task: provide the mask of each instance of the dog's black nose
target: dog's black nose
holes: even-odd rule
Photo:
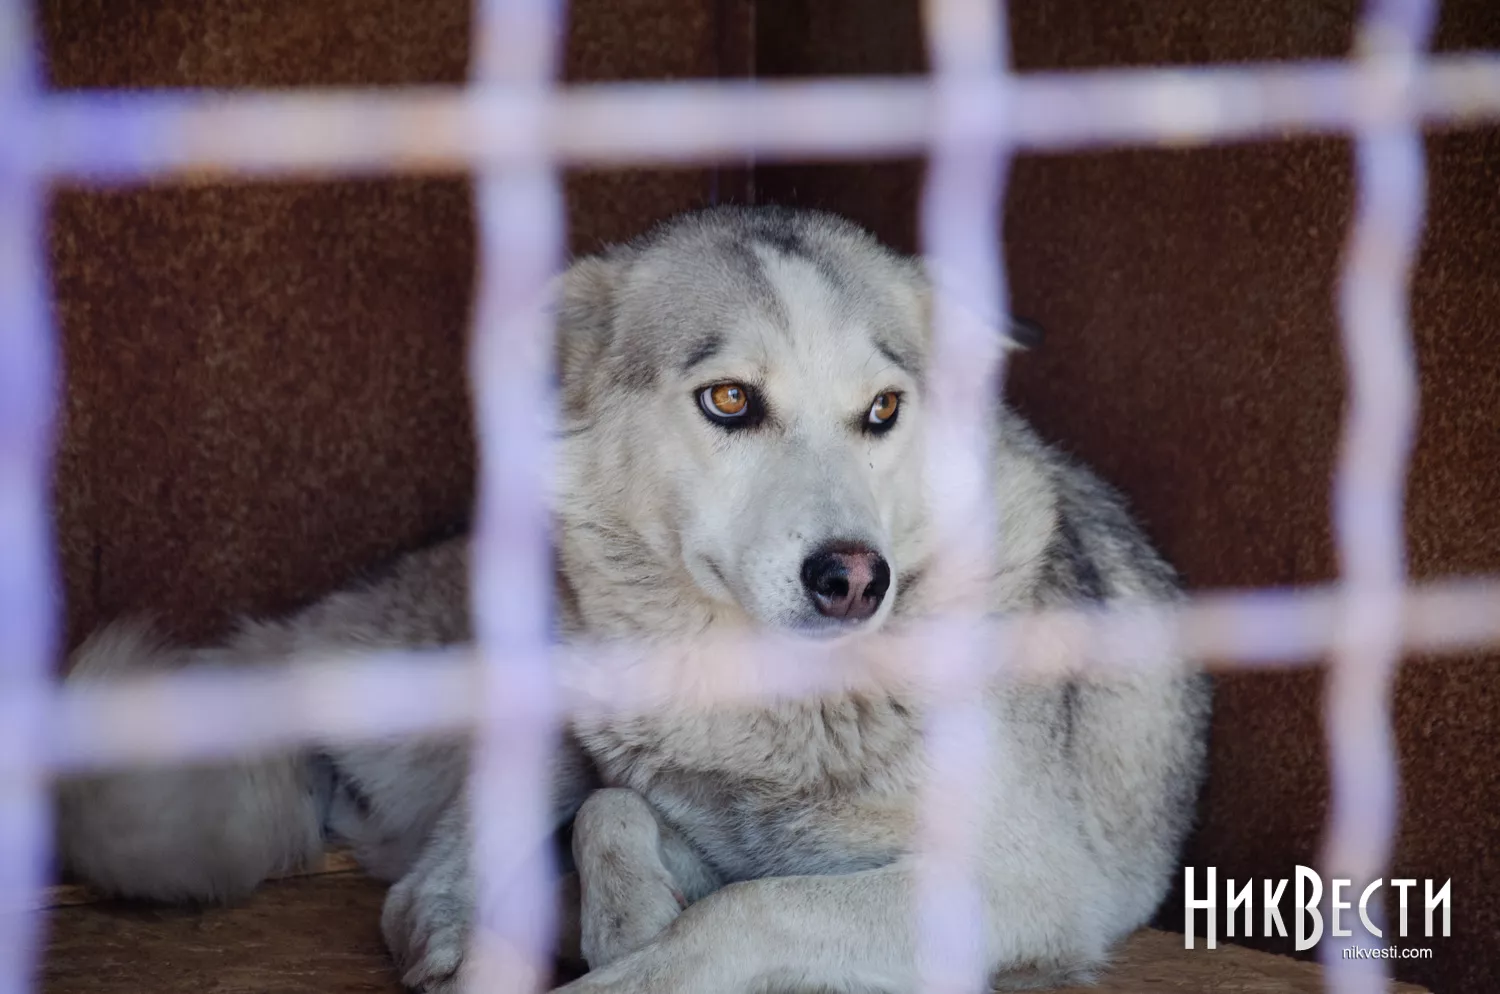
[[[890,586],[890,567],[881,555],[865,546],[851,543],[835,543],[820,548],[804,561],[801,572],[803,583],[819,613],[827,617],[852,621],[862,621],[871,617],[879,607]]]

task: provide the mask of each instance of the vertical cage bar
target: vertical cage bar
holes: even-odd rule
[[[1409,323],[1409,285],[1425,214],[1425,174],[1420,128],[1413,122],[1359,131],[1355,148],[1358,197],[1339,293],[1341,330],[1348,371],[1348,400],[1335,486],[1335,536],[1343,577],[1344,606],[1328,679],[1325,707],[1332,782],[1332,810],[1324,852],[1325,901],[1334,879],[1352,880],[1350,899],[1356,905],[1367,884],[1381,878],[1390,859],[1398,818],[1399,773],[1392,736],[1391,697],[1402,648],[1401,601],[1405,580],[1404,491],[1419,399]],[[1433,0],[1370,0],[1356,38],[1357,55],[1403,70],[1408,95],[1418,56],[1427,44],[1436,12]],[[1341,994],[1384,992],[1389,971],[1383,959],[1346,959],[1344,949],[1378,941],[1353,922],[1340,923],[1351,935],[1333,935],[1331,917],[1321,950],[1330,989]],[[1372,917],[1380,926],[1384,910],[1372,906]]]
[[[504,136],[530,150],[502,173],[478,177],[479,269],[470,368],[481,453],[472,568],[475,642],[483,667],[483,707],[470,786],[479,901],[468,975],[473,990],[528,992],[544,988],[549,981],[555,929],[550,774],[557,732],[556,692],[549,654],[553,570],[548,503],[551,475],[553,332],[546,295],[564,251],[564,214],[558,178],[541,151],[547,101],[557,66],[564,7],[562,0],[477,0],[472,78],[479,83],[505,86],[524,100],[518,129]]]
[[[43,250],[43,187],[26,167],[24,143],[36,105],[40,80],[31,7],[23,0],[0,0],[0,632],[5,648],[0,658],[0,994],[22,994],[32,988],[41,937],[40,918],[34,913],[49,865],[49,806],[43,769],[42,724],[37,704],[48,681],[55,636],[54,583],[48,508],[56,368],[49,324]]]
[[[991,79],[1007,70],[1008,46],[1004,4],[998,0],[925,0],[924,23],[937,94],[938,138],[930,156],[921,205],[921,245],[933,282],[931,364],[927,372],[927,476],[938,553],[931,573],[942,587],[953,620],[976,620],[986,610],[996,530],[991,481],[991,434],[1001,373],[1004,296],[998,212],[1010,150],[982,131],[986,118],[1005,117],[1007,107],[963,91],[964,84]],[[988,799],[980,788],[994,742],[977,685],[986,653],[997,647],[973,626],[958,625],[952,633],[932,639],[925,665],[938,676],[940,691],[925,721],[929,770],[919,826],[920,872],[917,882],[918,961],[925,991],[966,994],[986,989],[986,912],[976,856]]]

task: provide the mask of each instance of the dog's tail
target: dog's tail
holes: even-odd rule
[[[321,856],[323,814],[331,785],[325,773],[304,754],[279,754],[205,765],[133,768],[62,781],[58,787],[58,843],[63,867],[81,881],[111,895],[175,902],[223,902],[243,897],[268,876],[294,870]],[[187,667],[233,665],[235,652],[223,650],[188,650],[171,646],[144,621],[112,624],[87,640],[73,655],[67,682],[73,685],[106,683],[118,678]]]

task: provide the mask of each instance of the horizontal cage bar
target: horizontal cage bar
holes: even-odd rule
[[[238,750],[280,747],[325,736],[346,739],[467,729],[479,721],[471,650],[455,649],[327,656],[259,673],[181,673],[106,687],[70,687],[42,692],[25,706],[42,712],[50,740],[43,761],[56,771],[82,771],[140,761],[159,762],[228,755]],[[1131,606],[1099,611],[1056,611],[991,621],[989,639],[1009,646],[1000,670],[1021,678],[1054,679],[1071,673],[1197,663],[1212,669],[1229,670],[1311,665],[1337,646],[1344,602],[1337,586],[1203,595],[1182,604]],[[698,668],[691,684],[702,702],[762,699],[772,694],[812,694],[847,685],[870,667],[898,665],[934,634],[932,625],[870,642],[861,652],[771,638],[650,646],[597,643],[556,647],[551,655],[561,682],[559,707],[570,712],[607,711],[649,705],[670,691],[682,662],[694,653],[710,652],[734,664],[714,667],[714,683]],[[1402,603],[1403,647],[1415,655],[1462,653],[1500,644],[1500,578],[1429,584],[1408,589]],[[0,756],[0,774],[13,758]]]
[[[72,181],[114,184],[186,175],[199,180],[291,174],[433,173],[492,168],[540,158],[585,165],[740,161],[752,152],[763,160],[900,156],[923,152],[937,140],[934,84],[921,76],[748,83],[701,82],[577,85],[548,96],[539,144],[519,140],[536,110],[531,98],[496,87],[367,91],[61,93],[49,95],[8,130],[11,154],[33,171]],[[1410,119],[1453,125],[1500,119],[1500,55],[1447,55],[1415,67],[1400,63],[1373,67],[1337,62],[1032,74],[950,84],[979,112],[966,114],[980,138],[1004,138],[1020,150],[1063,150],[1148,144],[1174,145],[1279,138],[1297,134],[1339,133]]]

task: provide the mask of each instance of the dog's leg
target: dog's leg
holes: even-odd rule
[[[573,850],[581,885],[581,950],[590,969],[599,969],[655,939],[690,903],[712,892],[720,885],[712,871],[673,828],[663,822],[642,795],[628,789],[615,788],[595,791],[581,807],[574,825]]]
[[[690,907],[653,943],[558,990],[557,994],[746,994],[768,990],[825,990],[833,992],[916,992],[920,982],[914,928],[914,867],[909,861],[879,869],[843,875],[772,878],[731,884]],[[986,885],[984,947],[985,964],[996,984],[1011,987],[1007,973],[1023,984],[1040,974],[1080,976],[1103,959],[1105,930],[1084,924],[1090,916],[1065,903],[1059,891],[1038,890],[1034,872],[1022,871],[1015,881]]]
[[[468,797],[464,791],[442,812],[413,866],[388,892],[381,917],[382,934],[403,975],[403,982],[408,988],[433,994],[464,991],[465,965],[477,902]],[[555,820],[560,827],[577,812],[593,782],[593,769],[583,762],[571,738],[564,744],[555,769],[552,801]],[[579,960],[579,886],[576,874],[569,874],[559,881],[559,955],[567,964]]]
[[[430,839],[412,869],[390,889],[384,903],[381,925],[386,943],[403,973],[402,983],[413,990],[435,992],[459,991],[458,973],[466,952],[477,897],[471,867],[468,805],[463,797],[440,816]]]

